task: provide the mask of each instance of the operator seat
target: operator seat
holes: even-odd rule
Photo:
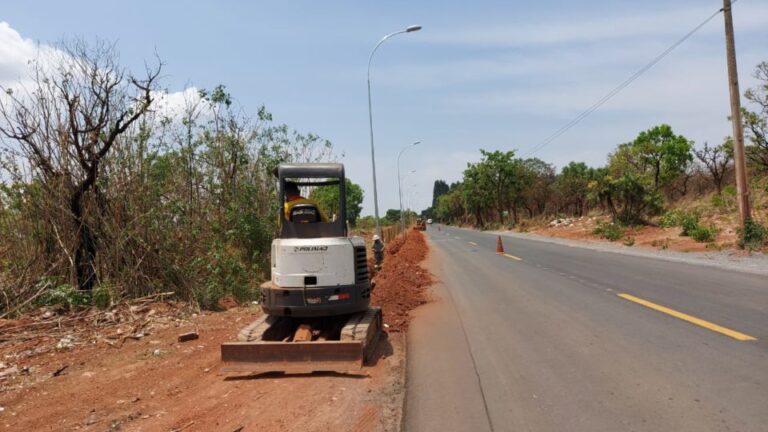
[[[321,222],[322,220],[319,209],[313,204],[302,203],[302,204],[294,204],[290,211],[289,220],[295,223],[314,223]]]

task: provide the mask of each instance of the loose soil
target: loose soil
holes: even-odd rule
[[[375,288],[372,294],[372,304],[383,305],[383,317],[385,326],[389,332],[402,332],[406,330],[410,319],[409,314],[411,310],[428,301],[427,287],[432,283],[431,274],[419,265],[426,257],[428,250],[422,231],[409,230],[406,236],[400,236],[386,245],[384,262],[381,270],[375,277]]]
[[[146,301],[135,304],[124,304],[109,311],[85,310],[76,313],[49,309],[39,310],[19,320],[0,320],[0,430],[27,431],[397,431],[400,426],[404,393],[405,354],[404,332],[409,310],[425,301],[425,292],[430,279],[428,273],[417,264],[427,255],[427,247],[421,232],[414,232],[398,245],[390,244],[383,268],[376,277],[372,304],[383,306],[387,332],[379,343],[374,360],[357,375],[332,373],[296,375],[268,374],[253,376],[231,376],[220,373],[220,343],[235,340],[238,331],[261,313],[258,306],[234,307],[222,312],[196,312],[183,302]],[[199,339],[178,343],[178,334],[197,330]]]

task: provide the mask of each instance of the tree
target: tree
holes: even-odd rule
[[[443,205],[442,214],[444,218],[446,214],[453,219],[461,216],[456,214],[460,209],[464,214],[464,209],[474,216],[476,225],[482,227],[484,224],[484,215],[493,207],[494,199],[494,195],[486,171],[482,165],[478,164],[468,164],[467,169],[463,172],[464,180],[460,187],[452,187],[450,193],[438,199],[438,203]]]
[[[388,209],[385,214],[384,218],[383,218],[386,223],[390,224],[394,224],[399,223],[400,219],[400,215],[401,213],[399,209]]]
[[[660,194],[652,189],[652,186],[648,180],[630,172],[614,177],[606,170],[600,172],[596,179],[590,183],[590,192],[593,198],[603,203],[610,212],[614,222],[632,225],[642,223],[644,216],[658,214],[662,208],[662,200]]]
[[[748,89],[745,93],[745,98],[753,104],[759,109],[755,112],[742,108],[742,114],[744,126],[751,143],[746,149],[746,153],[747,157],[757,170],[768,172],[768,62],[762,62],[757,67],[754,75],[760,82],[759,86],[754,88]]]
[[[466,215],[467,211],[464,205],[463,186],[461,183],[455,183],[449,193],[440,196],[435,210],[435,216],[441,221],[447,223],[451,223],[460,221]],[[482,224],[481,220],[478,224]]]
[[[695,150],[695,154],[698,160],[703,164],[710,174],[718,195],[721,195],[724,178],[728,168],[729,164],[733,157],[733,146],[732,141],[730,138],[725,142],[717,146],[710,146],[705,142],[702,150]]]
[[[537,158],[530,158],[523,161],[520,169],[521,177],[521,182],[523,186],[520,198],[520,202],[527,209],[530,218],[536,214],[543,214],[552,195],[552,187],[556,177],[554,166],[543,161]]]
[[[493,194],[492,203],[497,212],[500,222],[504,225],[504,214],[511,210],[513,215],[513,223],[517,223],[517,205],[522,186],[521,179],[521,161],[514,158],[514,151],[491,151],[481,150],[482,158],[478,164],[470,164],[465,173],[469,172],[475,184],[474,190],[480,192],[481,188]]]
[[[355,226],[362,210],[362,204],[364,197],[363,189],[357,184],[353,183],[348,179],[346,181],[347,205],[347,218],[351,225]]]
[[[432,207],[436,207],[437,205],[438,198],[443,195],[449,193],[450,189],[449,185],[443,180],[437,180],[434,182],[433,193]]]
[[[643,223],[644,217],[657,214],[662,208],[662,199],[659,189],[662,181],[666,182],[673,178],[671,173],[675,172],[680,176],[680,164],[674,165],[666,157],[675,152],[666,149],[663,140],[657,147],[658,140],[643,131],[635,142],[619,145],[616,151],[609,156],[608,166],[597,174],[595,181],[590,183],[591,195],[605,206],[610,211],[614,221],[629,224]],[[671,128],[663,130],[660,135],[670,136]],[[686,147],[680,142],[670,146],[671,148]],[[669,157],[673,160],[685,160],[685,157]]]
[[[149,110],[162,65],[147,70],[142,78],[131,75],[118,65],[117,53],[114,46],[103,41],[93,44],[76,40],[60,45],[50,64],[38,60],[32,64],[34,80],[31,91],[17,96],[11,89],[5,89],[6,99],[0,99],[0,133],[6,137],[16,141],[35,175],[41,179],[48,193],[62,197],[61,206],[68,209],[75,252],[72,264],[80,290],[90,290],[97,281],[96,260],[100,240],[95,225],[94,213],[107,211],[100,187],[102,162],[122,135]]]
[[[310,198],[316,201],[327,215],[337,214],[340,202],[338,185],[319,186],[310,193]],[[346,189],[346,202],[347,208],[346,217],[351,226],[356,226],[357,220],[362,210],[362,204],[364,195],[361,187],[353,182],[348,178],[345,179]]]
[[[669,183],[683,173],[693,160],[691,153],[692,142],[681,135],[675,135],[670,125],[663,124],[640,133],[629,147],[630,158],[626,161],[631,163],[640,175],[650,175],[655,190]]]
[[[585,213],[588,198],[590,181],[594,180],[595,176],[594,170],[590,168],[583,162],[571,162],[563,168],[555,181],[554,188],[559,194],[561,201],[558,211],[571,207],[576,215],[581,216]]]

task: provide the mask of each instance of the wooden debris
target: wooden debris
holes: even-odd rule
[[[64,371],[70,366],[68,365],[63,365],[53,372],[52,375],[53,377],[57,377],[61,375],[63,371]]]
[[[184,342],[198,339],[199,337],[197,331],[190,331],[192,332],[183,333],[178,335],[178,342]]]
[[[294,342],[311,341],[312,339],[312,329],[310,325],[304,324],[299,325],[299,326],[294,334],[293,340]]]

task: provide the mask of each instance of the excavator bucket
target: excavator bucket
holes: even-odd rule
[[[221,345],[222,372],[259,373],[271,372],[304,373],[329,371],[354,373],[361,371],[364,361],[371,360],[380,335],[382,326],[381,308],[370,308],[363,312],[315,321],[264,315],[241,330],[238,337],[239,341],[226,343]]]
[[[326,371],[347,372],[356,372],[362,369],[363,361],[363,343],[359,341],[325,341],[303,342],[273,342],[260,341],[256,342],[238,342],[224,343],[221,348],[223,365],[222,372],[237,372],[258,373],[271,372],[306,373]]]

